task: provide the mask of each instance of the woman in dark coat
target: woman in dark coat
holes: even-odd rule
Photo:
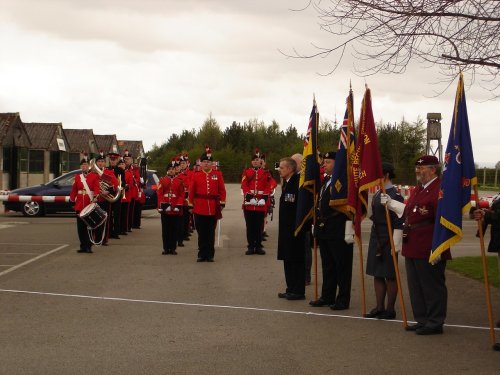
[[[377,306],[368,313],[364,317],[384,319],[394,319],[396,315],[394,308],[398,290],[395,278],[395,273],[393,261],[391,253],[391,246],[387,226],[385,206],[381,202],[381,197],[382,191],[380,190],[373,196],[372,203],[372,214],[371,219],[373,223],[371,230],[366,269],[366,273],[374,277],[374,286],[376,297]],[[392,165],[388,163],[382,163],[386,193],[393,201],[404,202],[403,198],[392,184],[392,180],[395,176],[394,169]],[[391,209],[389,212],[396,250],[398,252],[401,248],[401,241],[397,239],[402,237],[403,219],[398,217]],[[387,305],[385,305],[385,299],[387,295]]]
[[[305,251],[303,233],[296,237],[294,236],[299,184],[299,174],[296,173],[297,167],[296,162],[290,158],[283,158],[280,162],[280,175],[283,180],[282,193],[280,198],[279,211],[278,252],[277,258],[284,261],[284,269],[286,284],[286,291],[277,294],[279,298],[285,298],[288,300],[301,300],[305,299]]]

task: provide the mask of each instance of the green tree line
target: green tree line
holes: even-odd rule
[[[234,122],[223,130],[210,114],[199,129],[184,130],[179,134],[172,134],[167,141],[160,145],[155,145],[147,154],[149,161],[149,168],[157,170],[159,175],[164,175],[168,164],[173,157],[183,152],[188,152],[192,166],[204,151],[205,143],[210,146],[215,160],[219,161],[226,182],[240,182],[242,170],[249,167],[251,157],[257,148],[266,155],[268,168],[272,170],[275,162],[279,161],[282,157],[289,156],[295,153],[302,153],[306,128],[298,130],[292,124],[283,131],[279,124],[275,121],[267,125],[262,121],[257,119],[250,119],[242,124]],[[397,175],[396,183],[403,184],[415,184],[414,165],[415,159],[425,151],[426,135],[424,124],[422,120],[410,123],[403,119],[401,122],[393,124],[377,124],[378,139],[382,160],[390,162],[394,165]],[[318,130],[318,145],[321,152],[333,151],[337,150],[340,132],[337,124],[328,120],[321,120]]]

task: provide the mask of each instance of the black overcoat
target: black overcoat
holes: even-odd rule
[[[282,193],[280,197],[279,212],[278,252],[278,260],[295,261],[305,262],[304,230],[298,237],[294,236],[298,198],[299,182],[299,174],[294,174],[282,187]]]

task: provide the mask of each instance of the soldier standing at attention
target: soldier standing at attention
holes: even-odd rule
[[[157,192],[158,202],[158,211],[161,215],[163,250],[162,255],[168,254],[177,255],[176,249],[177,245],[177,236],[182,234],[178,232],[178,221],[182,220],[182,215],[184,196],[184,188],[182,179],[175,177],[175,172],[176,162],[173,158],[167,170],[167,175],[159,181]]]
[[[213,160],[210,148],[206,146],[205,151],[200,158],[200,163],[201,171],[193,174],[189,191],[188,204],[194,216],[195,227],[198,233],[198,257],[197,262],[214,262],[215,246],[215,231],[218,220],[222,218],[222,210],[225,206],[226,192],[224,181],[221,172],[217,170],[213,170],[212,165]]]
[[[262,234],[265,216],[267,211],[267,202],[270,191],[270,185],[268,175],[265,170],[261,168],[261,162],[259,150],[257,149],[251,160],[252,167],[244,170],[242,178],[241,187],[244,197],[244,201],[242,207],[246,225],[247,248],[246,255],[250,255],[255,254],[264,255],[265,252],[262,247]]]
[[[76,252],[81,253],[92,253],[91,249],[92,245],[87,228],[87,224],[80,218],[79,213],[95,199],[93,198],[98,196],[100,192],[100,188],[98,175],[94,173],[89,173],[89,166],[86,154],[80,161],[81,174],[76,174],[70,195],[70,200],[75,203],[74,208],[77,215],[77,229],[80,242],[80,249]]]
[[[291,158],[283,158],[280,162],[279,171],[283,182],[279,208],[278,250],[278,260],[283,260],[286,285],[286,291],[278,293],[278,298],[285,298],[288,300],[305,300],[305,251],[303,235],[304,231],[297,237],[294,236],[296,215],[298,199],[299,181],[299,176],[296,172],[298,167],[295,160]]]
[[[121,210],[122,202],[122,198],[120,198],[111,204],[111,214],[108,218],[110,221],[110,238],[119,239],[119,235],[121,231],[120,222]],[[121,181],[121,186],[124,190],[126,182],[125,179],[125,174],[123,169],[118,167],[118,163],[120,156],[118,153],[112,153],[107,154],[109,161],[110,166],[106,169],[113,172],[118,181]],[[122,194],[125,192],[122,190]]]

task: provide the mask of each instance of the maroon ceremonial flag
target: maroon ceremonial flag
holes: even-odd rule
[[[348,202],[354,212],[354,218],[353,223],[356,240],[360,243],[361,237],[361,221],[366,215],[368,204],[368,191],[370,187],[379,185],[383,177],[381,158],[378,145],[378,141],[372,109],[371,96],[370,89],[366,88],[365,94],[363,99],[359,124],[358,135],[356,145],[356,149],[351,166],[351,182],[349,187]]]

